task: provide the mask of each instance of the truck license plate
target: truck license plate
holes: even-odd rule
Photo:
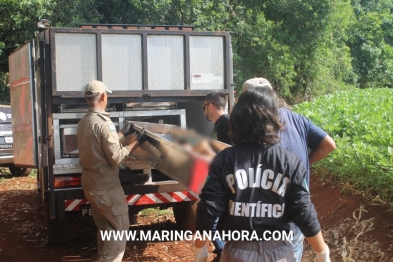
[[[13,143],[13,137],[3,137],[5,138],[5,142],[8,143]]]
[[[82,216],[92,216],[92,210],[90,205],[80,205],[80,207],[79,208]]]

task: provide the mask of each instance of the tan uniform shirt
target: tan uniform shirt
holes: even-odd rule
[[[84,117],[79,121],[78,126],[77,134],[80,163],[82,170],[82,186],[93,194],[99,194],[103,191],[110,190],[121,186],[118,174],[119,172],[118,166],[129,154],[129,149],[120,144],[116,129],[113,123],[109,117],[109,114],[102,110],[90,107]]]

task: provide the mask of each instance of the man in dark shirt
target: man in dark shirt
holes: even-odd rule
[[[283,108],[279,109],[280,122],[285,124],[285,128],[279,132],[280,141],[280,145],[284,148],[296,154],[300,159],[306,168],[307,173],[306,178],[307,187],[310,185],[310,165],[319,161],[324,158],[333,151],[336,147],[334,140],[323,130],[314,124],[307,118],[290,110]],[[265,88],[273,89],[268,80],[264,78],[255,78],[247,80],[243,85],[241,90],[244,92],[251,88],[262,93]],[[301,261],[303,250],[303,241],[304,237],[299,229],[296,225],[292,224],[294,234],[293,243],[297,262]]]
[[[214,222],[217,216],[225,215],[224,229],[232,231],[255,233],[258,237],[255,242],[230,241],[225,244],[221,260],[226,261],[291,261],[295,258],[292,244],[287,241],[259,241],[265,238],[266,232],[291,230],[288,221],[294,221],[299,227],[311,245],[317,253],[317,261],[329,261],[329,250],[323,239],[315,210],[311,202],[307,185],[305,181],[307,172],[305,167],[299,157],[280,146],[278,133],[282,127],[278,115],[278,102],[274,92],[270,89],[266,89],[263,94],[251,89],[240,96],[238,103],[233,110],[230,121],[232,141],[237,145],[228,148],[217,154],[209,169],[209,177],[202,191],[197,211],[196,230],[201,231],[209,230]],[[196,261],[202,261],[207,255],[204,245],[205,241],[196,240]]]
[[[230,145],[231,144],[229,136],[230,128],[229,120],[230,116],[227,114],[225,114],[225,110],[227,102],[226,100],[226,96],[223,92],[217,91],[212,91],[207,94],[203,106],[204,113],[208,121],[213,121],[214,125],[213,138],[219,141]],[[219,239],[216,239],[212,241],[215,247],[214,253],[220,256],[221,253],[224,247],[225,242]],[[217,218],[213,226],[212,231],[215,232],[218,224],[219,218]]]
[[[226,99],[226,95],[222,92],[218,91],[213,91],[206,94],[205,101],[202,107],[203,107],[204,113],[208,121],[212,121],[214,124],[213,138],[219,141],[230,145],[231,143],[229,137],[229,133],[230,129],[229,124],[229,115],[225,114],[225,110],[227,102]]]

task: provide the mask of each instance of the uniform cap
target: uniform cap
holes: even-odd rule
[[[94,80],[90,82],[85,86],[85,97],[94,97],[101,94],[105,92],[112,93],[112,91],[108,90],[106,86],[103,82],[96,80]]]
[[[244,82],[242,86],[242,90],[243,92],[251,88],[260,87],[267,87],[273,89],[270,83],[267,79],[263,78],[253,78]]]

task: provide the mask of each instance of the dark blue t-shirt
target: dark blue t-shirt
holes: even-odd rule
[[[307,175],[306,180],[309,187],[310,168],[308,150],[314,151],[318,147],[322,140],[326,137],[327,133],[323,130],[312,123],[310,119],[307,118],[292,111],[282,108],[280,108],[279,113],[281,119],[280,122],[285,124],[284,128],[279,134],[281,140],[280,145],[284,148],[294,153],[298,156],[305,166],[307,170]]]

